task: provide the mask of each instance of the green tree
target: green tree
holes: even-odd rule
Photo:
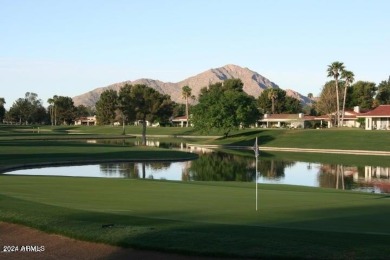
[[[345,113],[345,109],[347,92],[348,87],[350,87],[350,86],[354,80],[354,73],[350,71],[345,70],[343,71],[341,76],[344,80],[344,89],[343,102],[342,111],[341,126],[343,125]]]
[[[223,132],[224,136],[227,137],[231,131],[240,127],[245,127],[255,123],[258,120],[259,114],[256,104],[255,99],[244,92],[241,80],[237,79],[228,79],[221,83],[216,83],[202,89],[199,96],[198,103],[193,109],[193,122],[196,128],[202,131],[209,131],[212,129]]]
[[[158,120],[161,122],[168,121],[172,115],[173,109],[173,103],[168,95],[164,95],[153,89],[144,85],[125,85],[120,91],[119,98],[120,108],[122,112],[126,115],[127,119],[131,119],[140,120],[142,123],[142,144],[146,146],[146,131],[147,121],[152,122]]]
[[[336,118],[337,126],[340,126],[340,107],[339,90],[338,83],[340,75],[344,69],[345,68],[343,63],[341,62],[335,61],[337,62],[333,62],[331,65],[328,65],[328,70],[327,68],[328,75],[326,76],[331,77],[333,77],[335,82],[336,102]]]
[[[181,104],[175,103],[174,106],[173,111],[173,115],[172,115],[173,117],[184,116],[186,113],[186,108],[185,104]]]
[[[72,98],[64,96],[58,96],[55,101],[55,105],[54,103],[55,109],[55,121],[63,122],[62,123],[62,124],[67,125],[71,124],[74,120],[75,116],[75,107]]]
[[[390,76],[389,79],[386,81],[382,81],[378,86],[377,93],[375,99],[377,104],[380,105],[390,104]]]
[[[372,109],[374,106],[374,97],[376,93],[377,89],[376,84],[372,82],[360,81],[359,81],[355,83],[348,89],[347,102],[346,100],[347,105],[346,106],[350,108],[352,108],[356,106],[358,106],[363,109]]]
[[[47,102],[49,103],[48,112],[49,110],[50,120],[52,125],[57,125],[57,111],[56,102],[59,96],[55,95],[53,97],[48,99]]]
[[[122,132],[123,136],[125,133],[125,126],[126,122],[131,121],[135,121],[136,119],[135,112],[135,108],[133,107],[132,92],[131,94],[132,89],[132,85],[127,84],[121,88],[119,92],[118,99],[118,108],[120,112],[122,120],[122,128],[123,126]]]
[[[75,107],[75,117],[80,118],[80,117],[84,117],[93,116],[94,114],[94,112],[92,108],[84,106],[85,105],[77,105],[79,106]]]
[[[271,110],[275,113],[298,113],[302,111],[302,105],[300,101],[292,97],[287,96],[285,91],[281,89],[267,89],[262,92],[257,101],[259,107],[263,113],[269,113]],[[274,102],[271,101],[274,100]]]
[[[4,105],[6,103],[4,98],[1,97],[0,100],[0,123],[2,123],[5,116],[5,112],[6,112]]]
[[[118,107],[118,93],[114,90],[110,89],[103,92],[102,92],[99,99],[96,104],[96,114],[97,120],[99,125],[109,125],[107,124],[113,125],[116,115],[116,110]]]
[[[46,119],[46,111],[42,105],[42,101],[38,98],[38,94],[30,92],[26,92],[25,97],[17,99],[13,104],[8,113],[8,117],[11,121],[22,123],[28,124],[39,123],[44,123]]]
[[[190,126],[189,125],[189,101],[188,103],[189,98],[194,99],[196,98],[191,94],[192,89],[188,86],[183,86],[182,91],[182,96],[185,100],[186,110],[186,120],[187,118],[186,127]]]
[[[275,112],[275,103],[278,97],[277,91],[273,88],[271,88],[268,93],[268,99],[271,100],[271,113],[274,114]]]
[[[49,103],[48,110],[50,118],[51,125],[54,125],[54,100],[53,98],[49,98],[47,101],[48,105]]]

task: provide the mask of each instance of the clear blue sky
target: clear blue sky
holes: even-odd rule
[[[25,92],[34,92],[44,101],[54,95],[75,96],[99,87],[126,80],[135,80],[142,77],[176,82],[209,69],[234,64],[254,70],[277,84],[283,89],[293,89],[305,95],[309,93],[319,94],[322,86],[327,81],[326,72],[327,66],[334,61],[344,62],[346,68],[355,73],[355,79],[379,83],[390,76],[390,0],[235,0],[112,0],[63,0],[0,0],[0,97],[4,97],[8,109],[16,99],[24,96]]]

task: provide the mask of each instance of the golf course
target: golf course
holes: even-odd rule
[[[25,225],[50,233],[59,234],[79,240],[90,241],[130,248],[179,253],[184,255],[238,258],[333,259],[387,259],[390,253],[390,226],[388,222],[390,214],[390,195],[288,185],[258,184],[258,211],[256,207],[256,197],[255,182],[183,182],[145,179],[64,177],[46,176],[19,176],[0,174],[0,221]],[[5,173],[13,169],[60,165],[88,164],[101,162],[150,161],[177,161],[196,160],[197,155],[189,152],[152,147],[127,145],[129,140],[137,139],[140,129],[135,127],[127,127],[125,136],[121,135],[121,129],[110,127],[43,127],[39,128],[0,126],[0,172]],[[372,156],[369,151],[390,151],[390,134],[385,131],[367,131],[359,129],[283,130],[246,129],[235,132],[228,138],[218,137],[218,133],[199,133],[191,129],[167,127],[147,129],[150,136],[164,135],[166,140],[179,138],[187,143],[245,146],[253,146],[255,137],[259,138],[260,152],[263,147],[362,150],[367,151],[367,155],[350,155],[349,161],[354,162],[378,161],[378,165],[388,166],[389,156]],[[315,154],[311,160],[330,159],[337,159],[338,155],[327,155]],[[107,142],[86,142],[99,139],[115,141]],[[299,152],[288,156],[300,156]]]

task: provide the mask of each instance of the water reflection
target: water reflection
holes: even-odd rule
[[[271,179],[277,180],[282,179],[285,175],[285,170],[287,167],[291,167],[295,165],[295,162],[291,161],[279,160],[265,160],[259,162],[259,175],[267,179]]]
[[[123,162],[125,163],[121,163],[99,164],[100,172],[108,177],[115,177],[118,175],[124,178],[143,178],[143,179],[147,178],[146,173],[146,168],[149,168],[147,172],[152,172],[165,171],[171,166],[171,162],[155,162],[151,163],[147,162],[137,163],[129,163]],[[153,174],[149,174],[148,178],[153,178]]]
[[[235,153],[231,151],[225,152],[202,148],[190,147],[181,142],[162,142],[158,140],[149,140],[146,145],[170,149],[178,149],[198,153],[200,157],[196,160],[184,162],[135,162],[113,163],[103,163],[99,165],[73,166],[20,170],[7,173],[8,174],[39,175],[96,177],[146,179],[161,179],[183,181],[229,181],[252,182],[256,181],[255,164],[255,159],[252,151]],[[258,165],[258,183],[286,184],[361,191],[390,193],[390,167],[364,166],[360,167],[340,164],[312,163],[290,160],[276,159],[260,155]],[[125,139],[118,139],[114,140],[88,140],[88,142],[95,142],[131,146],[138,145],[137,140]]]
[[[363,167],[349,166],[328,164],[324,164],[320,166],[319,177],[319,186],[323,187],[340,189],[355,190],[364,190],[370,192],[375,192],[390,193],[390,167],[381,167],[367,166]]]
[[[255,180],[255,167],[254,160],[250,158],[228,154],[220,152],[215,152],[213,153],[208,153],[204,154],[194,161],[188,163],[187,167],[183,171],[183,180],[190,181],[188,180],[201,181],[246,181],[246,182]]]

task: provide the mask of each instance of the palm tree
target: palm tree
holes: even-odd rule
[[[190,126],[189,125],[189,107],[188,100],[189,98],[194,99],[196,98],[191,94],[192,89],[189,86],[185,85],[187,86],[183,86],[182,91],[182,97],[185,99],[186,103],[186,118],[187,122],[186,123],[186,127]]]
[[[49,98],[47,101],[49,105],[49,109],[48,107],[49,110],[50,118],[52,126],[54,125],[54,100],[53,98]]]
[[[268,97],[271,101],[272,103],[272,114],[274,114],[275,110],[275,101],[277,98],[277,93],[275,89],[271,88],[268,93]]]
[[[59,96],[55,95],[53,97],[53,109],[54,121],[54,125],[57,125],[57,105],[58,97]]]
[[[330,65],[328,65],[328,70],[327,68],[328,75],[326,76],[331,77],[333,77],[335,81],[336,89],[336,100],[337,108],[336,117],[337,125],[340,126],[340,104],[339,95],[338,80],[340,75],[344,69],[345,68],[343,63],[341,62],[335,61],[337,62],[334,62]]]
[[[344,92],[343,103],[342,112],[341,125],[343,125],[345,110],[346,96],[347,92],[347,88],[353,83],[354,79],[354,73],[350,71],[344,70],[343,72],[342,70],[341,79],[342,77],[345,81]]]

